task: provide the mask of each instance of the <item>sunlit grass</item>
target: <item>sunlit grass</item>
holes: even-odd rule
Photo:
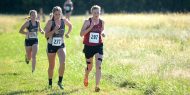
[[[190,27],[189,29],[190,21],[190,14],[177,14],[108,14],[101,15],[105,22],[105,33],[107,34],[104,40],[104,59],[102,65],[102,79],[100,87],[103,89],[98,94],[107,95],[113,94],[130,95],[150,95],[154,94],[159,95],[186,95],[190,94],[190,55]],[[84,68],[86,67],[84,56],[82,52],[83,47],[82,43],[82,39],[79,34],[84,19],[88,19],[88,16],[73,16],[71,20],[73,24],[73,30],[71,34],[71,38],[65,40],[67,49],[66,67],[63,84],[65,85],[64,91],[59,90],[56,84],[58,77],[58,58],[55,68],[53,82],[54,86],[52,90],[47,90],[47,72],[48,64],[46,52],[46,40],[43,35],[39,34],[39,51],[37,57],[37,64],[36,71],[33,75],[31,72],[31,64],[26,65],[24,61],[24,36],[18,33],[20,26],[25,22],[24,18],[27,16],[19,16],[1,15],[0,18],[0,49],[0,83],[1,81],[0,93],[5,94],[78,94],[82,95],[97,94],[94,92],[95,80],[95,70],[94,68],[89,77],[89,87],[85,88],[83,85]],[[43,28],[45,23],[41,22]]]

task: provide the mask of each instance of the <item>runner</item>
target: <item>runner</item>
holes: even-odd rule
[[[71,0],[66,0],[64,4],[64,8],[66,17],[69,21],[70,19],[70,17],[72,13],[73,9],[73,4]]]
[[[53,74],[55,63],[56,52],[58,54],[60,66],[59,67],[59,76],[58,87],[59,85],[60,89],[63,89],[62,81],[65,68],[65,64],[66,50],[64,42],[64,39],[65,25],[69,26],[68,31],[65,35],[66,38],[69,38],[69,35],[72,29],[72,24],[66,19],[62,19],[62,10],[59,6],[55,6],[52,11],[53,15],[52,19],[50,19],[46,25],[45,30],[45,37],[46,37],[48,41],[47,50],[47,54],[49,62],[48,74],[49,80],[49,88],[52,88],[52,80]]]
[[[35,10],[30,10],[29,15],[30,16],[22,26],[19,32],[22,34],[26,35],[25,40],[25,48],[26,52],[25,59],[26,63],[28,64],[32,57],[32,72],[36,71],[35,70],[36,62],[36,56],[38,49],[38,37],[37,32],[40,31],[43,35],[44,33],[45,32],[41,29],[40,24],[40,23],[37,19],[37,11]],[[24,30],[27,29],[27,31]]]
[[[88,76],[91,70],[92,70],[93,62],[93,57],[95,54],[96,64],[96,82],[95,91],[98,92],[100,91],[99,85],[101,76],[101,66],[103,55],[103,46],[102,37],[105,37],[105,34],[103,33],[104,27],[104,21],[99,18],[101,9],[101,7],[97,5],[93,5],[91,9],[91,12],[93,16],[87,20],[86,19],[81,30],[80,36],[84,37],[83,41],[84,47],[83,51],[85,55],[86,60],[87,68],[85,68],[84,84],[87,88],[88,84]]]

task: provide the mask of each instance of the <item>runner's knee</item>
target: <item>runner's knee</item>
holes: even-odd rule
[[[101,70],[101,66],[99,66],[99,70]]]
[[[32,59],[36,59],[36,56],[34,55],[32,55]]]
[[[93,70],[92,69],[92,66],[88,65],[87,66],[86,70],[89,71]]]

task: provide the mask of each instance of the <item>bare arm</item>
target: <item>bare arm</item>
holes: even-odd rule
[[[102,30],[102,36],[105,37],[104,28],[104,21],[102,21],[102,27],[101,32]]]
[[[73,10],[74,9],[73,4],[72,2],[71,4],[71,10]]]
[[[44,33],[44,31],[41,27],[40,22],[38,22],[39,24],[39,30],[43,35]]]
[[[68,32],[66,33],[66,37],[69,38],[69,35],[72,30],[72,26],[71,22],[66,19],[64,19],[65,24],[68,26]]]
[[[96,23],[93,23],[90,25],[90,22],[87,20],[86,19],[81,30],[80,35],[81,37],[85,35],[92,29],[95,24]],[[91,26],[88,28],[87,28],[89,25]]]
[[[26,35],[27,33],[27,32],[23,30],[25,29],[29,26],[29,22],[27,20],[21,27],[19,31],[19,33]]]

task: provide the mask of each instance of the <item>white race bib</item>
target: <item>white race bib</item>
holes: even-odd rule
[[[68,6],[66,6],[66,10],[69,11],[70,9],[70,7]]]
[[[37,38],[37,33],[35,32],[29,32],[29,38]]]
[[[99,33],[90,33],[89,40],[90,43],[99,43]]]
[[[62,42],[62,38],[60,37],[53,37],[52,44],[52,46],[61,46]]]

